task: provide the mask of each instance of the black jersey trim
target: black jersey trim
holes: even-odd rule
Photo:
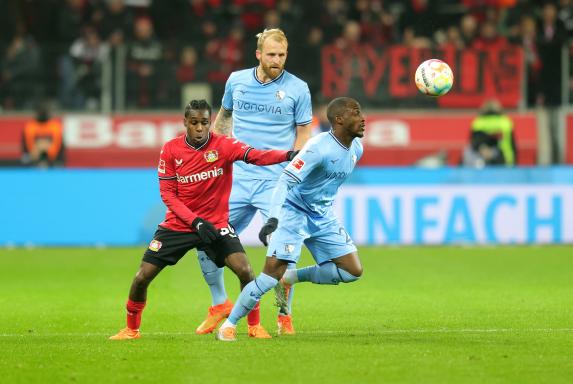
[[[299,123],[294,123],[298,126],[304,126],[309,124],[313,121],[311,120],[313,119],[309,120],[305,122]]]
[[[159,179],[162,180],[170,180],[177,179],[177,176],[167,177],[165,177],[159,176]]]
[[[330,129],[329,133],[336,142],[343,148],[347,151],[349,151],[350,148],[345,146],[346,145],[344,145],[337,139],[333,133],[332,129],[331,131]]]
[[[243,157],[243,161],[246,163],[250,163],[247,160],[248,153],[253,149],[253,147],[249,147],[245,152]]]
[[[253,76],[258,83],[263,86],[267,86],[277,81],[282,78],[285,72],[285,70],[282,71],[281,74],[274,79],[268,82],[264,83],[259,80],[256,73],[257,67],[254,67],[253,72]]]
[[[299,183],[301,183],[302,180],[295,175],[291,172],[285,169],[283,172]]]
[[[211,138],[211,132],[208,132],[208,136],[206,141],[202,145],[198,147],[194,147],[193,145],[189,143],[187,136],[186,134],[184,140],[186,144],[189,148],[199,151],[197,150],[199,150],[206,146],[209,142]]]

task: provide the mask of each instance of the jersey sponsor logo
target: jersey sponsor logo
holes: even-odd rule
[[[300,158],[296,158],[291,164],[293,168],[295,168],[297,171],[298,172],[302,170],[305,164],[304,160],[303,160]]]
[[[210,150],[204,153],[204,157],[207,162],[213,162],[217,160],[218,160],[218,154],[217,150]]]
[[[327,180],[328,179],[344,179],[347,177],[347,173],[345,172],[339,171],[341,172],[325,172]]]
[[[182,165],[183,161],[183,159],[175,159],[175,166],[178,167]]]
[[[223,175],[223,169],[221,168],[213,167],[213,169],[206,171],[185,176],[177,175],[178,182],[183,184],[199,182],[205,180]]]
[[[285,97],[286,95],[285,91],[281,90],[278,90],[275,94],[275,96],[278,101],[282,101]]]
[[[254,112],[264,112],[274,114],[278,114],[278,115],[282,114],[282,110],[280,106],[268,105],[260,104],[251,102],[247,102],[235,99],[234,102],[234,110],[242,110]]]
[[[162,159],[159,160],[158,171],[160,173],[165,174],[166,172],[165,168],[166,164],[164,160]]]
[[[154,239],[154,240],[151,241],[149,245],[149,250],[156,252],[162,247],[162,242],[159,241]]]

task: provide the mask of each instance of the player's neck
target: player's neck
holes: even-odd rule
[[[272,81],[278,77],[282,74],[282,70],[281,72],[277,77],[273,78],[269,77],[263,70],[260,64],[256,69],[256,76],[259,81],[264,84]]]
[[[333,129],[332,132],[333,134],[340,143],[346,147],[349,148],[351,147],[354,137],[344,132],[340,132]]]

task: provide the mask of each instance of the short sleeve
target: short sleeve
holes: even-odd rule
[[[286,174],[299,183],[303,180],[316,168],[322,167],[322,157],[316,145],[306,145],[292,161],[285,167],[284,172]]]
[[[233,97],[232,80],[233,76],[231,74],[227,80],[225,87],[224,93],[222,99],[222,106],[225,110],[230,111],[234,110],[233,109]]]
[[[311,123],[313,117],[312,112],[311,97],[309,89],[305,83],[304,87],[304,91],[299,95],[295,108],[295,124],[298,126],[303,126]]]

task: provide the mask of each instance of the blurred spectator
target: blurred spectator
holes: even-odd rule
[[[499,35],[496,24],[491,21],[486,21],[481,25],[480,29],[480,33],[478,37],[473,41],[472,48],[476,49],[487,50],[499,50],[507,47],[508,41],[504,37]]]
[[[30,36],[26,36],[22,33],[18,33],[13,38],[6,50],[5,55],[0,62],[0,101],[3,108],[9,109],[27,107],[29,108],[38,95],[39,87],[38,81],[40,73],[40,53],[34,41]]]
[[[567,37],[569,38],[573,37],[573,0],[561,0],[559,4],[560,4],[558,15],[559,18],[562,22],[564,26],[567,33]]]
[[[197,53],[194,47],[190,46],[186,46],[181,51],[179,64],[177,68],[176,76],[178,82],[182,84],[191,82],[196,80],[197,78],[196,74],[197,70],[196,66],[197,64]]]
[[[163,56],[162,44],[155,38],[154,33],[153,26],[149,18],[141,17],[135,21],[134,40],[128,45],[127,58],[127,98],[129,106],[146,107],[152,107],[155,101],[155,93],[157,88],[159,73],[158,68]]]
[[[70,46],[72,42],[80,36],[84,24],[87,20],[86,10],[85,8],[87,3],[82,0],[65,0],[64,4],[58,8],[58,14],[56,23],[57,36],[58,42],[64,51]]]
[[[538,48],[539,55],[542,65],[539,76],[544,80],[539,83],[539,92],[538,103],[547,106],[557,106],[561,104],[562,63],[561,56],[562,48],[565,42],[566,34],[562,21],[557,18],[557,8],[555,4],[551,3],[546,3],[542,8],[541,19],[539,27]]]
[[[473,167],[481,167],[491,165],[503,165],[512,166],[517,163],[517,151],[513,129],[513,122],[510,117],[505,114],[497,100],[492,99],[485,102],[482,107],[480,115],[473,120],[471,129],[470,144],[464,149],[463,158],[463,165]]]
[[[321,54],[321,50],[323,43],[323,33],[322,29],[316,26],[310,26],[306,34],[306,40],[299,45],[289,50],[288,56],[294,72],[298,74],[301,78],[305,79],[309,87],[312,96],[315,97],[319,92],[321,88],[322,71]]]
[[[527,95],[525,95],[527,102],[527,106],[534,106],[536,102],[536,98],[538,93],[538,89],[539,75],[542,65],[538,50],[538,44],[537,27],[535,19],[529,15],[523,15],[519,25],[518,34],[511,42],[521,45],[523,49],[526,68]]]
[[[64,160],[63,130],[59,120],[51,118],[49,108],[46,103],[41,103],[37,108],[35,118],[27,123],[24,129],[22,144],[23,145],[22,152],[23,153],[22,162],[25,165],[35,166],[45,168],[55,166],[64,166]]]
[[[126,8],[123,0],[105,0],[105,8],[103,11],[103,16],[100,23],[101,37],[105,40],[113,47],[123,44],[129,38],[129,34],[133,32],[133,15],[130,9]]]
[[[461,35],[459,28],[454,25],[450,25],[447,29],[445,33],[436,35],[436,39],[439,47],[443,49],[464,49],[464,42]]]
[[[339,49],[345,50],[349,49],[356,48],[361,44],[361,40],[362,34],[361,27],[359,23],[355,21],[348,21],[344,26],[343,32],[341,36],[336,40],[336,44]]]
[[[462,17],[460,24],[461,37],[466,47],[471,47],[477,35],[477,21],[471,14],[467,14]]]
[[[210,60],[213,65],[207,75],[208,81],[224,84],[230,73],[243,67],[244,51],[244,31],[240,25],[235,24],[231,29],[227,37],[217,39],[209,42],[205,49],[205,56]]]
[[[98,109],[101,92],[101,83],[102,69],[104,62],[108,56],[109,50],[107,43],[102,42],[95,28],[91,26],[86,26],[81,37],[72,44],[68,55],[61,56],[60,63],[60,71],[61,81],[60,100],[64,108],[75,109],[81,109],[86,108],[93,110]]]

